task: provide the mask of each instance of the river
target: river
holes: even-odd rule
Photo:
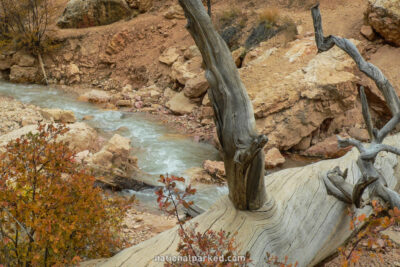
[[[123,127],[124,131],[118,132],[122,135],[131,139],[134,154],[138,159],[138,165],[140,169],[154,176],[165,174],[185,176],[185,171],[193,167],[200,167],[205,159],[216,160],[218,157],[218,152],[212,145],[196,142],[191,138],[180,134],[175,130],[158,121],[151,116],[145,114],[102,109],[93,104],[79,101],[74,97],[58,89],[37,85],[22,85],[0,82],[0,95],[8,96],[25,103],[29,103],[44,108],[57,108],[65,110],[72,110],[79,122],[85,116],[93,116],[92,120],[85,122],[96,129],[101,135],[110,136]],[[194,200],[201,208],[206,209],[219,198],[223,195],[228,193],[227,186],[203,185],[198,191]],[[150,211],[156,209],[156,200],[153,188],[137,192],[130,191],[125,193],[134,194]]]

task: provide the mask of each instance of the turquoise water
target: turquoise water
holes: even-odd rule
[[[218,158],[218,152],[212,145],[195,142],[191,138],[180,135],[176,130],[167,127],[162,123],[150,118],[144,114],[138,113],[131,113],[119,111],[103,110],[92,104],[78,101],[73,97],[58,89],[36,85],[22,85],[0,82],[0,95],[11,97],[22,102],[29,103],[45,108],[56,108],[73,111],[78,120],[82,120],[83,117],[89,115],[94,118],[86,123],[102,132],[111,134],[123,126],[125,129],[121,134],[131,139],[134,150],[134,155],[138,157],[138,162],[139,168],[146,172],[155,176],[162,174],[170,174],[184,176],[185,170],[194,167],[198,167],[202,165],[203,161],[207,159],[214,160]],[[206,207],[222,195],[227,194],[227,187],[207,186],[198,192],[197,197],[203,207]],[[150,190],[137,193],[138,198],[146,202],[153,203],[154,199],[154,192]]]

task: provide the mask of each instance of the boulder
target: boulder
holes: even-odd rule
[[[121,189],[131,189],[136,186],[138,182],[135,182],[133,178],[139,171],[137,165],[137,158],[130,155],[131,149],[131,140],[116,133],[98,152],[88,159],[89,165],[100,175],[105,178],[100,179],[103,183],[117,187]]]
[[[216,180],[204,169],[200,167],[194,167],[185,171],[185,176],[189,177],[190,184],[194,185],[197,184],[211,184],[218,183],[222,182],[220,180]]]
[[[185,59],[189,60],[195,57],[201,56],[201,52],[200,51],[196,45],[193,45],[189,47],[185,50],[184,55]]]
[[[180,7],[182,6],[175,4],[177,5],[173,5],[164,13],[164,17],[167,19],[185,19],[184,13],[182,8]]]
[[[39,108],[35,106],[28,104],[22,103],[13,99],[6,97],[0,97],[0,136],[7,133],[22,127],[32,124],[36,124],[40,121],[47,122],[42,116]]]
[[[177,92],[168,87],[164,90],[163,97],[167,100],[169,100],[177,94],[178,94]]]
[[[370,41],[373,41],[374,40],[376,36],[374,32],[374,31],[371,26],[367,25],[363,25],[360,30],[360,32],[364,37]]]
[[[203,163],[203,167],[209,175],[210,175],[214,178],[219,179],[221,180],[226,179],[226,174],[225,170],[224,163],[223,161],[217,161],[205,160]]]
[[[131,149],[131,143],[130,139],[122,136],[118,134],[115,134],[107,143],[103,148],[103,150],[106,150],[110,152],[114,155],[123,156],[128,156]]]
[[[274,148],[269,149],[265,155],[265,167],[266,169],[271,168],[273,168],[285,163],[285,159],[277,148],[274,147]]]
[[[185,84],[184,91],[183,89],[185,96],[186,96],[190,98],[197,98],[203,95],[207,92],[207,90],[209,87],[208,81],[206,80],[204,72],[194,78],[188,80]]]
[[[87,101],[93,103],[106,103],[110,101],[111,100],[111,96],[109,92],[98,90],[92,90],[84,94],[79,97],[79,100],[83,101]]]
[[[177,60],[180,55],[178,49],[175,47],[171,47],[167,49],[160,55],[159,60],[161,62],[165,64],[170,66],[171,65]]]
[[[275,147],[281,150],[287,150],[302,142],[300,147],[307,149],[310,144],[309,136],[315,131],[325,139],[328,131],[331,135],[344,126],[334,119],[344,116],[346,112],[355,108],[357,103],[357,84],[360,80],[355,74],[357,70],[355,63],[346,53],[336,47],[324,53],[316,54],[315,42],[311,37],[291,42],[287,48],[278,48],[284,50],[275,53],[260,52],[260,58],[254,59],[239,71],[253,104],[256,121],[257,129],[268,137],[267,149]],[[263,47],[259,48],[270,52],[269,46]],[[360,117],[361,122],[353,120],[353,123],[362,123],[362,117]],[[263,56],[267,53],[269,57]],[[358,41],[353,40],[358,45]]]
[[[52,120],[55,122],[66,123],[72,123],[76,122],[76,118],[73,111],[68,110],[54,109],[42,109],[41,112],[42,115],[45,119]]]
[[[84,151],[84,150],[95,151],[99,149],[98,135],[95,129],[83,122],[75,122],[77,123],[68,124],[69,131],[59,138],[60,141],[64,141],[69,143],[69,148],[77,152]]]
[[[78,66],[76,64],[72,63],[66,67],[66,72],[65,70],[66,77],[68,81],[68,84],[71,84],[80,82],[80,70]]]
[[[187,63],[185,63],[181,61],[175,61],[177,62],[173,63],[171,73],[170,75],[172,79],[178,82],[183,85],[185,85],[186,81],[187,81],[196,77],[196,74],[190,71],[189,71]]]
[[[21,51],[15,53],[12,58],[12,62],[17,65],[21,67],[33,67],[35,64],[35,58],[31,55],[25,52]]]
[[[204,98],[203,96],[202,105],[205,106],[211,106],[211,104],[208,94],[205,94]]]
[[[10,75],[9,77],[11,82],[18,83],[35,83],[39,81],[40,81],[38,69],[35,67],[22,67],[18,65],[13,65],[11,68]]]
[[[28,125],[26,126],[25,126],[7,133],[0,136],[0,153],[4,146],[5,146],[11,141],[21,137],[23,135],[25,135],[30,132],[35,133],[37,132],[37,125]]]
[[[97,149],[98,143],[98,136],[96,131],[92,128],[86,124],[82,122],[77,122],[79,123],[68,124],[69,131],[58,138],[58,141],[68,142],[69,148],[77,152],[87,150],[92,151]],[[4,146],[10,141],[25,135],[30,132],[35,133],[37,132],[37,125],[28,125],[8,133],[0,136],[0,147]]]
[[[338,145],[337,137],[335,136],[331,136],[320,142],[312,146],[302,153],[302,154],[306,156],[317,157],[326,159],[331,158],[337,158],[342,156],[348,152],[351,148],[351,147],[344,148],[340,148]]]
[[[400,46],[400,1],[394,0],[368,0],[368,6],[367,10],[365,14],[368,22],[376,32],[380,34],[385,40],[395,45],[396,46]]]
[[[10,69],[12,65],[12,60],[9,56],[1,55],[0,56],[0,70],[2,71]]]
[[[366,129],[362,129],[355,127],[351,127],[348,132],[349,135],[353,138],[363,142],[367,142],[369,139],[369,135],[367,130]]]
[[[200,117],[203,119],[209,119],[213,118],[214,114],[213,108],[208,106],[202,106],[200,109]]]
[[[153,0],[126,0],[130,8],[135,9],[142,13],[149,11],[153,5]]]
[[[117,105],[115,106],[122,107],[131,107],[132,105],[132,101],[130,100],[125,99],[122,99],[118,100],[115,104]]]
[[[194,109],[196,106],[195,104],[191,103],[189,99],[184,95],[184,92],[180,92],[171,98],[166,104],[166,105],[173,113],[181,115],[191,113]]]
[[[67,5],[62,15],[59,19],[57,25],[61,28],[85,28],[95,26],[106,25],[120,20],[127,17],[131,15],[131,11],[125,0],[70,0]]]

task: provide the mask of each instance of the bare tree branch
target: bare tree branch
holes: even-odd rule
[[[374,128],[371,117],[365,92],[363,87],[360,88],[360,97],[362,105],[362,114],[367,127],[368,132],[371,138],[371,142],[369,146],[364,145],[360,141],[353,139],[343,139],[338,136],[338,143],[340,147],[345,147],[351,145],[357,147],[360,153],[357,163],[362,175],[353,187],[351,197],[351,201],[357,208],[360,207],[363,193],[368,186],[371,197],[379,196],[393,207],[395,206],[400,208],[400,198],[399,194],[387,188],[387,184],[382,174],[376,169],[374,165],[376,157],[380,152],[384,151],[400,155],[400,149],[382,143],[384,139],[396,126],[400,121],[400,101],[398,96],[392,85],[378,68],[372,64],[364,60],[355,45],[351,43],[348,39],[338,37],[331,35],[324,38],[322,27],[321,17],[318,4],[311,9],[314,24],[316,45],[317,43],[318,52],[324,52],[336,45],[353,58],[360,70],[373,80],[384,96],[393,116],[391,120],[379,131]],[[327,173],[324,181],[328,191],[328,193],[349,204],[348,193],[350,185],[345,183],[341,177],[340,170],[335,169]]]

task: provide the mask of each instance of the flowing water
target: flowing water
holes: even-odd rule
[[[83,117],[89,115],[94,118],[86,123],[95,128],[100,132],[110,135],[122,127],[125,129],[121,134],[131,139],[134,149],[134,153],[138,158],[138,162],[139,168],[155,177],[161,174],[170,174],[184,176],[185,171],[190,168],[201,166],[202,162],[207,159],[215,160],[219,157],[217,151],[212,145],[196,142],[159,122],[145,114],[124,112],[120,111],[104,110],[92,104],[78,101],[73,97],[60,90],[49,87],[34,85],[19,85],[1,82],[0,85],[0,95],[12,97],[22,102],[29,103],[45,108],[56,108],[73,111],[78,120],[82,120]],[[203,186],[199,189],[195,200],[198,205],[206,209],[221,196],[228,193],[227,187],[211,186]],[[138,199],[150,209],[156,207],[155,196],[154,191],[148,189],[140,192],[134,192]]]

